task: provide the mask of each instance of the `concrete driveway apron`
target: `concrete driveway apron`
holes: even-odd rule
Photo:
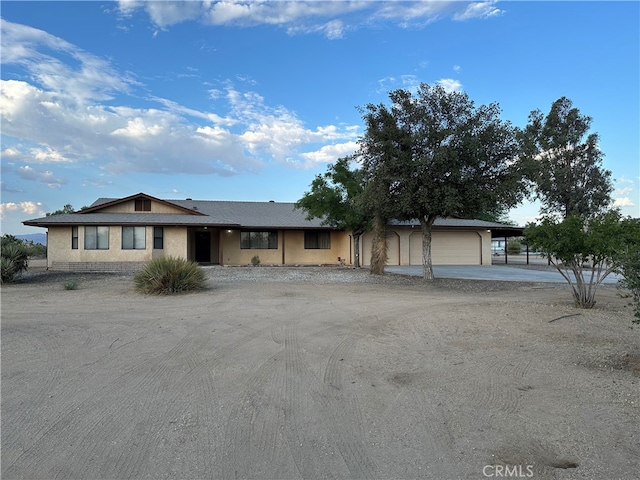
[[[507,266],[503,265],[477,265],[465,266],[459,265],[443,266],[433,266],[435,278],[442,278],[484,280],[528,282],[561,283],[565,283],[566,281],[559,272],[550,270],[539,270]],[[385,266],[385,272],[390,273],[413,276],[422,276],[423,272],[423,267],[420,265],[416,266]],[[603,282],[611,285],[617,283],[620,277],[614,274],[610,274]]]

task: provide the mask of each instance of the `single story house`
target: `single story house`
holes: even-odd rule
[[[139,269],[152,259],[164,256],[181,257],[204,264],[247,265],[256,255],[264,265],[354,264],[354,239],[352,233],[323,225],[320,219],[307,220],[305,212],[294,208],[294,203],[184,200],[164,200],[142,193],[122,198],[99,198],[89,208],[73,213],[56,215],[25,221],[25,225],[47,228],[48,268],[55,270],[114,271]],[[437,220],[433,229],[432,255],[434,264],[491,264],[491,238],[518,228],[490,222],[446,218]],[[422,240],[419,222],[394,222],[389,225],[389,265],[408,265],[421,264]],[[371,234],[364,234],[361,239],[361,264],[368,265],[371,251]]]

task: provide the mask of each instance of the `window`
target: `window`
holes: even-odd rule
[[[103,249],[109,249],[109,226],[84,226],[84,247],[86,250]]]
[[[156,249],[163,249],[163,227],[154,227],[154,231],[153,248]]]
[[[142,226],[122,226],[122,249],[146,249],[146,227]]]
[[[139,198],[135,200],[135,211],[151,211],[151,200],[147,199]]]
[[[329,231],[304,231],[304,249],[331,249],[331,236]]]
[[[78,249],[78,228],[77,226],[73,226],[71,232],[72,233],[71,238],[71,248],[74,249]]]
[[[241,233],[241,249],[278,249],[278,235],[277,231],[246,231]]]

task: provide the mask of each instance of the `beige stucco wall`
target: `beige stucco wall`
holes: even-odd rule
[[[253,256],[257,255],[262,265],[297,265],[339,264],[338,257],[345,258],[349,264],[350,250],[350,235],[346,232],[331,231],[331,249],[304,249],[304,231],[282,230],[278,231],[278,249],[240,249],[240,230],[222,230],[221,235],[221,263],[227,265],[243,265],[250,264]]]
[[[72,233],[72,227],[68,226],[62,227],[50,227],[48,231],[48,268],[55,268],[55,263],[108,262],[119,263],[126,262],[147,262],[160,256],[169,255],[186,258],[186,229],[178,227],[164,227],[164,248],[160,250],[153,250],[153,226],[146,226],[145,249],[122,249],[122,226],[109,226],[109,249],[101,250],[84,250],[84,226],[80,225],[78,229],[78,249],[71,249]]]
[[[491,233],[487,230],[470,230],[466,229],[454,230],[436,230],[432,233],[432,261],[434,265],[471,265],[476,264],[491,265]],[[419,228],[405,228],[399,227],[388,230],[388,265],[422,265],[422,234]],[[371,232],[362,237],[361,247],[362,251],[361,256],[363,265],[369,265],[371,256],[372,240]]]
[[[187,253],[187,230],[183,227],[163,227],[164,231],[164,242],[162,250],[153,250],[153,258],[157,258],[163,256],[170,256],[184,258],[188,258]],[[153,240],[153,227],[147,227],[148,235],[150,230],[151,238],[151,243]]]
[[[249,265],[253,256],[257,255],[263,265],[297,265],[338,264],[338,257],[344,259],[348,265],[354,263],[353,237],[347,232],[331,231],[331,249],[304,249],[304,231],[278,230],[278,249],[240,249],[240,230],[223,230],[212,232],[212,262],[227,265]],[[110,262],[116,263],[137,262],[146,262],[162,256],[172,256],[193,259],[193,250],[187,228],[181,227],[164,227],[164,249],[153,250],[153,226],[146,226],[146,248],[142,250],[122,250],[121,245],[122,226],[110,226],[109,250],[84,250],[84,226],[78,226],[78,249],[71,249],[71,227],[49,227],[48,240],[48,268],[55,268],[55,263]],[[459,264],[491,264],[491,233],[486,230],[437,230],[433,231],[432,256],[434,265]],[[418,265],[422,263],[421,251],[422,239],[420,230],[415,228],[396,228],[388,231],[388,265]],[[361,264],[366,265],[370,264],[371,246],[371,233],[361,239]],[[216,244],[219,233],[220,243]]]

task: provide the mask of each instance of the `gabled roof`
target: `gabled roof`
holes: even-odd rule
[[[295,208],[294,203],[265,202],[214,201],[190,200],[163,200],[141,193],[120,199],[108,198],[99,198],[88,208],[79,212],[51,216],[25,221],[25,225],[45,227],[50,226],[83,225],[121,225],[192,226],[199,227],[204,226],[224,228],[283,229],[320,229],[333,228],[322,224],[322,219],[307,220],[305,212]],[[100,212],[104,208],[130,201],[137,198],[143,198],[169,205],[186,213],[184,214],[155,213],[151,212],[119,213]]]
[[[307,220],[305,211],[295,208],[295,203],[265,202],[183,200],[163,200],[141,193],[122,198],[99,198],[87,209],[74,213],[57,215],[24,221],[25,225],[44,227],[53,226],[92,225],[131,225],[176,226],[259,229],[305,229],[334,228],[322,224],[322,219]],[[513,236],[522,235],[522,228],[487,221],[452,218],[437,218],[433,227],[452,229],[484,229],[491,230],[493,236]],[[159,213],[147,212],[125,213],[101,213],[101,209],[136,199],[144,198],[176,208],[186,213]],[[420,227],[418,220],[401,222],[391,220],[390,225],[413,227]]]
[[[75,213],[91,213],[109,206],[117,205],[141,198],[167,205],[175,207],[177,206],[182,209],[187,213],[199,215],[201,214],[172,203],[169,201],[160,199],[141,192],[124,198],[108,199],[107,198],[99,199],[93,203],[90,207]]]

